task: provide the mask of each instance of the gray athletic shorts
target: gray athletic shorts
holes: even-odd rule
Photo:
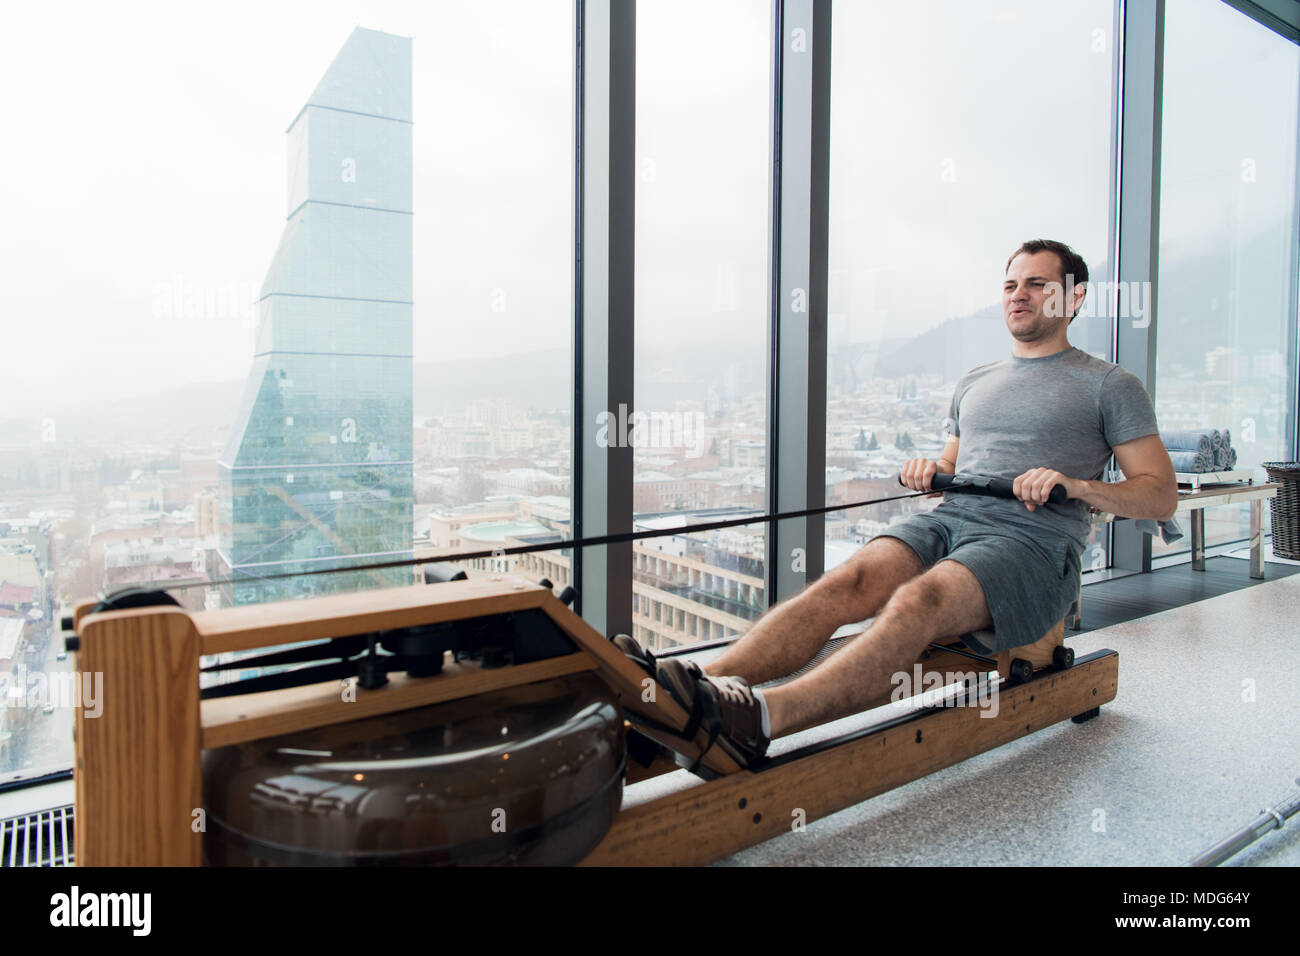
[[[978,653],[993,654],[1036,642],[1066,615],[1078,594],[1081,570],[1080,557],[1071,541],[1056,537],[1034,544],[1000,532],[997,525],[941,507],[910,516],[879,535],[897,538],[912,548],[928,569],[941,559],[951,559],[969,568],[981,584],[993,622],[993,636],[985,632],[966,641]],[[986,646],[991,638],[997,646]]]

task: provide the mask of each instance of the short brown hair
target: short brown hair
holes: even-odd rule
[[[1006,269],[1008,270],[1015,257],[1023,253],[1034,254],[1045,251],[1055,253],[1060,263],[1063,282],[1069,287],[1078,284],[1087,284],[1089,275],[1087,266],[1083,258],[1069,246],[1058,241],[1042,239],[1032,239],[1023,243],[1007,260]],[[1071,323],[1075,316],[1071,316]]]

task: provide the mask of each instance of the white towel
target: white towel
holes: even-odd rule
[[[1142,533],[1154,535],[1158,532],[1165,544],[1170,544],[1184,537],[1183,533],[1175,518],[1158,522],[1152,519],[1139,519],[1135,521],[1135,525]]]

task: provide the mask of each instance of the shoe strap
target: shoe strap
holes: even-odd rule
[[[702,686],[705,681],[696,681],[692,712],[694,723],[703,723],[708,733],[706,744],[688,770],[695,774],[701,765],[704,757],[711,750],[721,731],[721,715],[714,697],[706,692]]]
[[[704,680],[697,679],[694,683],[692,705],[689,712],[686,726],[681,731],[628,709],[627,716],[634,722],[693,743],[698,731],[702,725],[709,732],[706,744],[688,768],[689,772],[696,773],[702,764],[703,757],[711,750],[721,732],[721,715],[718,709],[715,698],[704,690],[703,686]]]

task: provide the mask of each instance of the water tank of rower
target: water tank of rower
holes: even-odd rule
[[[210,865],[567,865],[581,861],[605,835],[621,802],[625,760],[622,714],[614,694],[600,677],[587,672],[424,707],[206,751],[202,762],[206,819],[204,858]]]

